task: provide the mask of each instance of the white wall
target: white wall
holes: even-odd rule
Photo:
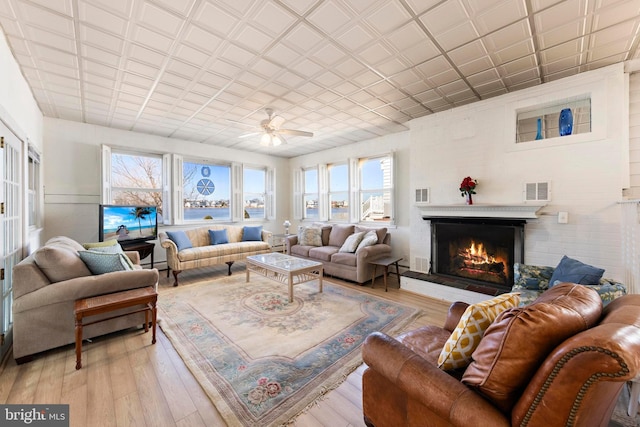
[[[43,145],[43,116],[26,81],[23,76],[8,46],[3,32],[0,36],[0,118],[22,141],[27,140],[42,152]]]
[[[393,255],[404,258],[399,264],[408,266],[410,241],[409,224],[409,215],[410,183],[409,169],[410,165],[410,137],[409,132],[402,132],[385,136],[337,148],[323,151],[290,159],[290,170],[315,166],[319,164],[328,164],[342,162],[351,158],[371,157],[392,152],[395,156],[395,185],[396,189],[395,212],[395,227],[388,229],[391,236],[391,244],[393,251]],[[290,182],[289,193],[293,195],[293,178],[290,174]],[[292,229],[297,229],[298,223],[292,220]],[[289,211],[294,212],[292,203],[289,207]]]
[[[623,188],[629,187],[628,106],[628,75],[624,73],[622,63],[608,67],[417,119],[411,122],[410,182],[413,188],[431,188],[431,203],[436,205],[463,204],[458,188],[461,181],[467,175],[480,180],[473,203],[494,204],[523,204],[523,184],[529,182],[551,181],[552,196],[539,219],[529,220],[526,227],[525,263],[555,266],[564,254],[606,269],[605,277],[621,280],[624,276],[621,254],[620,204]],[[590,94],[592,101],[592,133],[553,138],[515,145],[515,124],[516,110],[569,98],[584,93]],[[422,219],[418,207],[411,206],[410,224],[411,240],[411,265],[414,270],[417,257],[430,259],[429,222]],[[557,224],[558,211],[569,212],[569,224]]]
[[[26,177],[27,155],[26,151],[29,143],[41,153],[43,149],[43,116],[34,98],[31,90],[23,76],[12,54],[3,32],[0,37],[0,119],[23,143],[22,152],[23,177]],[[25,219],[22,225],[24,254],[28,253],[40,245],[40,240],[41,229],[30,229],[27,222],[26,188],[27,182],[24,178],[22,195],[23,199],[21,216]],[[41,167],[45,167],[44,158]],[[42,205],[42,199],[38,202]]]
[[[81,242],[98,241],[98,206],[101,192],[100,157],[100,146],[104,144],[116,148],[122,148],[144,152],[181,154],[187,158],[200,159],[211,159],[272,167],[276,169],[276,201],[277,217],[275,221],[265,221],[264,228],[277,233],[282,232],[281,224],[288,217],[291,193],[289,186],[290,173],[287,159],[180,140],[57,119],[44,118],[45,138],[44,149],[48,167],[45,176],[45,197],[46,211],[45,222],[46,238],[59,235],[65,235]],[[156,244],[155,261],[159,263],[166,261],[165,251]],[[194,224],[181,226],[178,228],[190,228]],[[166,227],[170,229],[179,227]]]

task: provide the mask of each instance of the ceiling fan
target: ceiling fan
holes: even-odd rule
[[[256,135],[262,134],[260,144],[264,146],[276,146],[287,142],[282,135],[289,135],[307,137],[312,137],[314,133],[300,130],[284,129],[280,128],[285,121],[281,116],[275,115],[272,108],[265,108],[268,117],[260,122],[259,131],[241,135],[240,138],[244,138]]]

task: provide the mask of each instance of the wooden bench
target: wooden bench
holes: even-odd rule
[[[139,312],[145,312],[145,324],[144,322],[145,334],[149,329],[149,314],[151,314],[152,336],[152,344],[156,343],[156,325],[157,311],[156,306],[158,294],[154,286],[140,288],[82,299],[76,300],[74,309],[75,319],[75,340],[76,362],[76,369],[81,369],[82,334],[83,326],[89,325]],[[83,318],[98,315],[121,309],[138,306],[139,305],[145,305],[145,307],[110,317],[93,321],[87,323],[83,323]]]

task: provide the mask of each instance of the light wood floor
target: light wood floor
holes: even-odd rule
[[[0,369],[0,404],[70,404],[71,427],[130,426],[134,427],[189,426],[227,426],[159,327],[156,345],[150,345],[151,336],[135,329],[101,337],[83,345],[83,368],[75,371],[75,353],[73,344],[38,355],[32,362],[17,366],[10,353]],[[296,419],[293,427],[365,427],[362,417],[361,378],[364,367],[360,367],[342,384],[317,405]],[[395,276],[391,276],[389,292],[385,293],[380,278],[376,283],[376,288],[372,290],[368,284],[364,287],[335,279],[328,279],[333,283],[370,293],[401,303],[423,309],[426,314],[414,322],[408,329],[412,329],[428,324],[443,324],[449,304],[398,289]],[[226,277],[227,266],[182,272],[180,286],[186,286],[204,280]],[[629,391],[624,388],[616,410],[623,415],[623,423],[611,422],[610,427],[639,425],[640,414],[633,419],[625,416]],[[159,292],[171,288],[172,281],[166,277],[166,271],[160,271]],[[244,274],[244,263],[235,263],[232,269],[234,275]]]
[[[75,354],[73,345],[40,354],[31,362],[18,366],[10,354],[0,373],[0,403],[13,404],[70,404],[71,427],[122,426],[149,427],[172,426],[225,426],[225,423],[159,327],[156,345],[150,345],[151,337],[142,331],[132,330],[103,336],[83,345],[83,368],[75,371]],[[294,426],[364,427],[362,416],[361,379],[363,366],[349,376],[341,386],[328,394],[326,398],[297,419]],[[415,322],[412,328],[428,324],[442,324],[449,304],[397,289],[397,283],[392,275],[389,290],[386,294],[379,278],[373,291],[369,286],[364,287],[330,278],[333,282],[423,309],[426,314]],[[180,287],[226,275],[227,266],[182,272]],[[166,271],[160,271],[159,291],[161,300],[162,291],[171,288],[172,280],[166,278]],[[244,263],[235,263],[232,269],[234,275],[244,274]]]

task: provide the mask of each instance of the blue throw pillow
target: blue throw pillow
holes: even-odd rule
[[[167,231],[168,236],[176,245],[179,252],[184,249],[188,249],[193,247],[190,240],[184,231]]]
[[[559,283],[567,282],[585,285],[593,285],[598,284],[605,271],[604,269],[597,268],[568,257],[565,255],[560,262],[554,271],[549,282],[549,286],[550,288]]]
[[[229,243],[228,237],[226,229],[222,229],[220,230],[209,230],[210,242],[211,245],[216,245],[220,244]]]
[[[252,227],[244,226],[243,229],[242,241],[261,241],[262,239],[262,226],[258,226]]]
[[[84,251],[78,251],[79,256],[93,275],[98,275],[118,271],[133,270],[125,260],[126,256],[121,253],[109,253],[90,250],[86,250]]]

